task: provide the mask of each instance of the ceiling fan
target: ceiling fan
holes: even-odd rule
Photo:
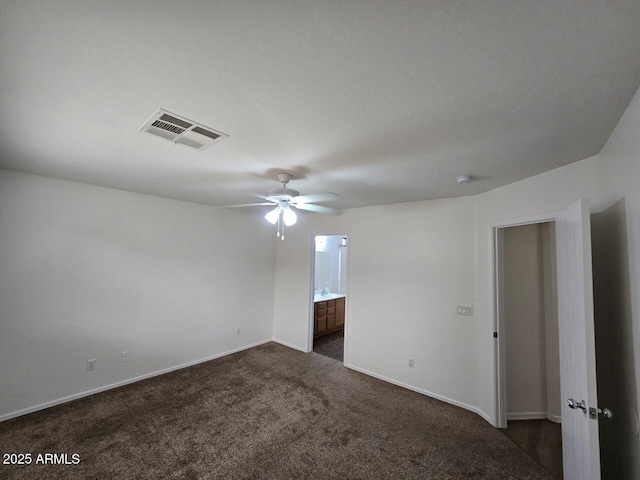
[[[268,201],[267,202],[236,205],[228,206],[232,208],[271,205],[276,207],[265,215],[265,219],[271,223],[278,225],[277,232],[277,237],[284,240],[284,227],[294,225],[297,221],[297,216],[293,208],[322,214],[339,215],[343,213],[342,210],[315,204],[314,201],[319,203],[334,200],[340,197],[336,194],[327,192],[307,195],[302,195],[297,191],[286,187],[288,183],[292,178],[291,174],[280,173],[277,177],[282,186],[281,188],[269,190],[266,196],[257,194],[255,195]]]

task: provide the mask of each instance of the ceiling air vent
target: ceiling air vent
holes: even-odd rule
[[[169,112],[159,109],[138,129],[164,138],[178,144],[182,144],[200,150],[204,150],[216,143],[228,137],[228,135]]]

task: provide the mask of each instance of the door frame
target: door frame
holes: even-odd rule
[[[306,353],[313,352],[314,316],[314,293],[315,271],[315,240],[317,236],[338,236],[347,238],[347,260],[345,268],[344,291],[346,296],[345,307],[344,341],[344,347],[343,364],[347,367],[348,351],[349,313],[350,309],[349,294],[350,268],[351,256],[350,249],[351,245],[349,233],[313,233],[310,237],[310,276],[309,281],[310,285],[309,289],[308,330],[309,330]]]
[[[500,282],[503,278],[502,269],[502,232],[504,228],[543,223],[554,222],[559,211],[548,212],[494,222],[490,226],[491,270],[491,283],[492,293],[491,297],[492,307],[493,331],[498,336],[493,338],[494,395],[494,427],[507,428],[506,387],[506,372],[505,368],[506,346],[506,340],[504,334],[504,323],[503,286]]]

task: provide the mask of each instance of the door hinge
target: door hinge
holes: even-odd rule
[[[498,338],[498,334],[497,332],[493,332],[493,338]]]

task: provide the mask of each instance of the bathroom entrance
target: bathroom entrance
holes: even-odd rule
[[[314,240],[313,265],[313,308],[311,317],[312,345],[313,352],[329,357],[340,362],[344,362],[346,305],[347,299],[347,281],[348,239],[346,235],[315,235]]]

